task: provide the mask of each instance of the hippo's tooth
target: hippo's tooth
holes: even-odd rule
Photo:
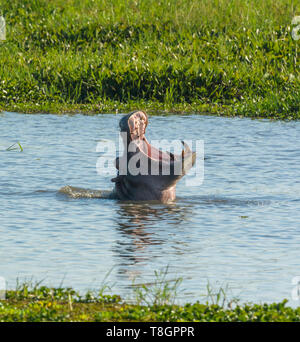
[[[184,150],[182,150],[182,157],[184,157],[186,153],[187,154],[192,153],[192,152],[189,146],[182,140],[183,141],[181,141],[184,147]]]

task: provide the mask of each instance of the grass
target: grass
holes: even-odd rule
[[[22,152],[23,152],[23,148],[21,144],[18,142],[16,143],[15,143],[10,146],[5,150],[8,151],[17,151],[15,150]]]
[[[133,284],[133,289],[135,297],[135,301],[138,305],[145,304],[143,305],[153,306],[174,305],[177,295],[179,287],[183,279],[182,278],[178,278],[171,280],[167,280],[168,270],[168,266],[166,268],[160,271],[155,271],[155,281],[151,284]]]
[[[156,297],[156,301],[146,305],[141,303],[129,304],[122,300],[120,296],[114,295],[104,295],[102,289],[97,293],[88,292],[84,295],[79,294],[71,288],[53,288],[42,286],[38,284],[23,283],[18,285],[15,290],[6,291],[6,300],[0,300],[0,322],[27,322],[58,321],[62,322],[71,321],[86,322],[90,321],[97,322],[113,321],[118,322],[196,322],[257,322],[300,321],[300,307],[294,309],[286,305],[287,299],[279,303],[267,304],[246,304],[240,305],[237,301],[233,307],[224,301],[225,293],[221,288],[214,294],[209,290],[208,296],[212,298],[212,302],[179,305],[165,302],[165,293],[161,293],[160,298]],[[146,293],[153,291],[147,288]]]
[[[154,112],[210,113],[220,115],[259,117],[283,119],[300,119],[299,75],[299,41],[292,40],[291,31],[295,26],[291,24],[293,17],[300,14],[300,2],[293,0],[264,1],[252,0],[162,0],[158,1],[120,0],[114,2],[102,0],[55,0],[51,1],[41,0],[0,0],[0,13],[5,17],[7,25],[7,40],[0,43],[0,107],[4,110],[28,112],[83,112],[87,113],[112,112],[123,112],[139,108]]]

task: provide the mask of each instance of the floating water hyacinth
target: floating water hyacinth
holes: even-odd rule
[[[3,16],[0,16],[0,40],[5,40],[6,38],[6,25],[5,20]]]

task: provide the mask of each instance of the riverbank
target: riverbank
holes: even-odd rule
[[[138,108],[158,112],[210,113],[215,115],[258,117],[281,119],[300,119],[299,41],[292,38],[292,19],[300,13],[299,4],[292,0],[266,1],[217,1],[176,0],[170,1],[131,1],[121,0],[112,3],[107,1],[52,1],[38,0],[32,1],[0,0],[0,13],[6,19],[6,40],[0,43],[0,110],[34,113],[66,113],[83,112],[87,114],[125,112]]]
[[[163,304],[159,302],[146,305],[140,304],[129,304],[125,302],[117,295],[104,295],[103,292],[95,293],[88,292],[84,295],[80,295],[70,288],[50,288],[43,286],[37,287],[30,289],[26,286],[22,286],[18,290],[6,292],[6,300],[0,300],[0,321],[5,322],[27,321],[28,322],[58,321],[62,322],[69,321],[87,322],[85,321],[108,322],[112,321],[117,322],[155,322],[192,322],[196,321],[205,322],[265,322],[300,321],[300,307],[295,309],[287,306],[285,300],[280,303],[268,304],[246,304],[242,305],[232,302],[228,302],[209,304],[203,304],[199,303],[182,305],[168,304]]]

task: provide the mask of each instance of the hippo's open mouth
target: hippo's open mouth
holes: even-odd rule
[[[120,126],[121,132],[127,132],[128,141],[123,143],[127,145],[134,143],[138,147],[140,151],[148,156],[148,158],[159,161],[169,161],[170,159],[174,160],[174,155],[162,151],[150,145],[145,136],[146,128],[148,124],[148,118],[146,114],[141,111],[137,111],[139,112],[134,112],[124,117],[120,122]]]
[[[154,199],[164,201],[175,199],[175,190],[176,182],[195,164],[196,153],[191,151],[187,144],[182,141],[184,148],[180,154],[174,154],[170,152],[164,152],[153,146],[148,142],[145,136],[146,128],[148,124],[148,118],[146,113],[142,111],[135,111],[123,117],[119,123],[124,145],[124,153],[122,157],[116,159],[116,167],[118,170],[118,176],[111,180],[116,183],[115,189],[119,199],[150,200]]]
[[[126,138],[124,142],[125,147],[127,147],[133,143],[139,148],[140,152],[146,154],[151,160],[170,162],[178,160],[179,161],[187,154],[193,154],[188,146],[188,145],[182,142],[186,150],[183,150],[181,155],[176,155],[170,152],[164,152],[156,148],[149,143],[146,138],[145,135],[146,128],[148,124],[148,118],[146,114],[142,111],[137,111],[127,115],[120,120],[120,128],[121,132],[126,132]],[[193,162],[194,163],[196,154],[194,154]]]

